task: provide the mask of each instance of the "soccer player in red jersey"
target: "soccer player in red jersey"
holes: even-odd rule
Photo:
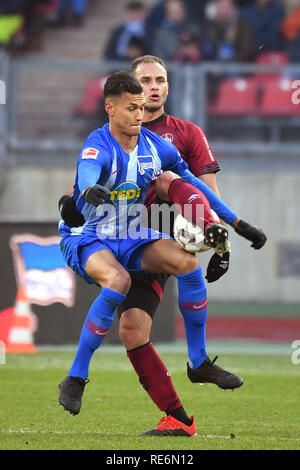
[[[146,435],[168,435],[188,431],[193,422],[187,415],[175,390],[169,372],[150,340],[150,335],[153,316],[163,294],[164,286],[168,276],[151,274],[137,274],[132,276],[132,284],[126,299],[119,308],[120,324],[119,330],[121,339],[127,351],[128,356],[139,378],[140,382],[159,409],[167,414],[167,418],[163,420],[155,429],[145,432]],[[144,56],[136,59],[131,66],[131,71],[139,81],[142,86],[146,102],[143,126],[157,133],[164,138],[169,139],[177,148],[183,159],[188,163],[190,171],[200,178],[219,195],[215,174],[219,169],[218,163],[204,133],[198,126],[184,120],[176,118],[165,113],[164,108],[169,89],[166,66],[160,58],[152,56]],[[170,172],[166,172],[159,176],[154,184],[150,188],[147,195],[146,205],[150,206],[158,202],[158,198],[163,201],[179,202],[188,204],[186,183]],[[188,364],[188,377],[193,382],[208,382],[217,384],[222,389],[231,389],[239,387],[243,383],[240,378],[215,365],[208,357],[197,369],[192,369]],[[206,279],[211,283],[227,271],[229,262],[229,255],[221,257],[215,253],[209,265]]]
[[[140,382],[158,408],[168,416],[162,419],[156,428],[141,434],[147,435],[175,435],[190,436],[195,434],[196,429],[193,417],[189,418],[175,389],[169,372],[150,340],[152,319],[162,296],[167,275],[159,274],[140,274],[131,274],[132,282],[126,299],[118,309],[120,320],[120,337],[127,351],[128,356],[139,378]],[[219,195],[215,174],[220,168],[202,130],[192,123],[167,115],[164,110],[169,88],[166,67],[162,60],[153,56],[142,56],[132,63],[131,71],[142,85],[146,102],[143,126],[170,140],[175,145],[193,173],[200,178]],[[151,204],[167,201],[181,205],[189,204],[190,195],[195,196],[195,189],[171,172],[165,172],[157,178],[156,182],[151,186],[147,195],[146,204],[151,211]],[[223,389],[233,389],[241,386],[243,382],[241,378],[217,366],[207,357],[201,365],[194,369],[188,364],[187,372],[191,382],[214,383]],[[221,257],[215,252],[208,266],[206,279],[211,283],[216,280],[228,270],[229,255]],[[233,226],[240,235],[253,242],[253,247],[259,249],[265,243],[265,236],[252,226],[239,220]],[[72,201],[69,197],[65,202],[62,217],[70,213],[70,227],[76,217],[81,217],[72,211]],[[80,225],[84,222],[80,219],[76,224]]]

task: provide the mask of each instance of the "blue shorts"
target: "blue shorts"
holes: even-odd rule
[[[156,240],[164,238],[171,238],[169,235],[155,231],[156,230],[145,228],[147,236],[143,233],[143,237],[136,239],[99,239],[96,233],[72,235],[64,230],[61,234],[62,238],[60,245],[63,256],[68,266],[90,284],[96,284],[86,273],[85,269],[88,258],[95,252],[107,249],[113,254],[119,263],[123,266],[130,272],[142,272],[141,261],[146,244],[150,243]]]

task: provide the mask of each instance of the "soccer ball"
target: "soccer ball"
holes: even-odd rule
[[[174,238],[180,247],[189,252],[194,253],[200,252],[204,252],[212,248],[210,244],[207,241],[203,231],[201,227],[194,224],[186,219],[180,214],[175,217],[173,230],[174,234]],[[216,223],[220,223],[220,219],[212,209],[211,211]]]

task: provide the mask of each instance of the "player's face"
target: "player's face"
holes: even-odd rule
[[[144,94],[146,102],[145,106],[145,110],[152,112],[156,111],[163,107],[166,101],[168,94],[168,89],[169,87],[167,79],[167,75],[166,71],[162,65],[158,63],[154,62],[155,63],[140,63],[137,67],[135,71],[135,76],[139,81],[143,89]]]
[[[143,116],[144,114],[145,98],[143,93],[135,95],[129,93],[125,93],[120,96],[109,99],[105,104],[106,110],[109,116],[110,124],[115,130],[122,134],[129,136],[135,136],[139,135],[142,124]]]

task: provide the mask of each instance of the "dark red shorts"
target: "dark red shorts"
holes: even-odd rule
[[[163,291],[169,275],[168,274],[136,273],[131,275],[132,283],[126,298],[118,308],[118,315],[121,316],[122,312],[131,308],[138,308],[146,311],[153,319],[153,317],[162,297]]]

